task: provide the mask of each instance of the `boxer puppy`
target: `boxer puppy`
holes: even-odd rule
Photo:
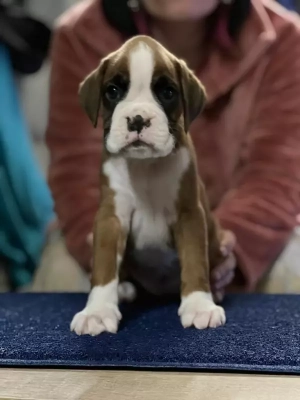
[[[80,86],[79,93],[81,104],[95,128],[100,112],[103,123],[104,141],[101,174],[101,200],[94,227],[94,245],[92,279],[92,287],[86,307],[72,318],[71,329],[79,335],[84,334],[97,335],[105,331],[113,333],[117,332],[121,314],[118,307],[119,297],[134,297],[134,288],[127,283],[122,283],[122,276],[128,271],[125,260],[132,249],[137,253],[151,250],[163,252],[175,249],[179,257],[181,272],[177,270],[180,281],[181,304],[178,312],[183,326],[200,329],[217,327],[225,323],[224,309],[214,303],[210,288],[210,265],[220,258],[218,230],[210,212],[203,186],[198,177],[194,150],[189,133],[189,126],[203,108],[205,101],[205,91],[201,84],[183,61],[179,60],[153,39],[145,36],[137,36],[127,42],[118,50],[102,60],[98,68],[89,75]]]

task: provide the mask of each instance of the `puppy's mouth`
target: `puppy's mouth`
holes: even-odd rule
[[[147,146],[147,144],[140,140],[138,140],[134,141],[131,145],[128,145],[134,148],[138,148]]]
[[[123,150],[126,150],[124,151],[131,149],[142,150],[148,148],[155,150],[155,149],[154,145],[147,143],[139,139],[138,139],[125,146]]]

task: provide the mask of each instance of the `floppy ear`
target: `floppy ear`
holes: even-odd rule
[[[184,61],[178,60],[176,65],[181,91],[183,105],[184,119],[184,124],[185,130],[187,133],[192,122],[204,108],[206,100],[206,93],[204,87],[200,82],[193,72],[189,69]]]
[[[91,121],[94,127],[96,128],[100,109],[101,101],[102,88],[103,80],[108,63],[108,59],[103,59],[98,68],[89,74],[85,79],[79,86],[79,100],[82,107]]]

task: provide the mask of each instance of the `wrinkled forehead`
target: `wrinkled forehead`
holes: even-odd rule
[[[151,40],[144,39],[142,40],[132,40],[115,53],[111,57],[104,79],[104,83],[111,81],[116,75],[120,75],[125,79],[129,81],[131,86],[137,86],[141,87],[151,86],[152,82],[161,76],[165,76],[176,84],[177,82],[177,78],[174,60],[173,56],[162,47]]]

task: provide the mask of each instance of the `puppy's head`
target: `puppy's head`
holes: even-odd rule
[[[183,61],[177,59],[153,39],[143,36],[137,36],[127,42],[117,51],[102,60],[98,68],[94,71],[81,83],[79,91],[80,101],[92,123],[96,127],[100,111],[103,121],[105,149],[112,155],[120,154],[130,158],[153,158],[167,156],[183,143],[190,124],[203,108],[205,100],[205,93],[201,84]]]

